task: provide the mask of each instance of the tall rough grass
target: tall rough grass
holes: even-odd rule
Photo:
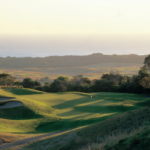
[[[106,144],[106,142],[102,142],[104,143],[92,143],[91,145],[89,144],[86,146],[79,149],[80,150],[104,150],[104,148]]]
[[[123,133],[121,132],[119,132],[116,134],[107,135],[104,140],[105,141],[100,141],[103,140],[98,138],[100,137],[97,137],[97,142],[95,143],[89,144],[79,149],[80,150],[104,150],[104,147],[107,145],[109,147],[113,146],[119,142],[120,141],[126,138],[129,138],[135,135],[140,132],[147,127],[145,126],[143,126],[137,129],[133,129],[129,134],[128,131]]]

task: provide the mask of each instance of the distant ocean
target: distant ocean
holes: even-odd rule
[[[94,50],[90,51],[82,50],[79,51],[78,49],[70,50],[66,51],[68,50],[61,51],[63,50],[42,50],[44,49],[38,50],[32,50],[34,49],[30,50],[29,49],[23,50],[6,50],[6,49],[4,50],[0,49],[0,57],[9,57],[7,56],[14,57],[40,57],[57,56],[74,55],[89,55],[95,53],[100,53],[110,55],[116,54],[119,55],[130,54],[145,55],[150,54],[150,50],[141,51],[133,50],[125,50],[127,51],[119,50]]]
[[[150,49],[148,50],[132,50],[128,49],[124,50],[123,48],[123,50],[105,49],[92,49],[91,47],[91,50],[84,48],[77,48],[78,47],[74,48],[67,49],[62,48],[58,49],[54,48],[50,50],[49,49],[39,48],[35,48],[29,49],[31,48],[26,48],[12,49],[14,48],[8,49],[4,48],[0,48],[0,57],[8,57],[6,56],[15,57],[41,57],[56,56],[73,55],[89,55],[95,53],[100,53],[110,55],[116,54],[119,55],[130,54],[145,55],[150,54]]]
[[[67,40],[62,41],[52,40],[22,40],[4,40],[0,39],[0,57],[8,57],[6,56],[15,57],[43,57],[54,56],[75,55],[89,55],[95,53],[100,53],[110,55],[116,54],[120,55],[127,54],[132,54],[143,55],[150,54],[150,44],[149,40],[143,40],[135,41],[131,42],[131,40],[127,41],[123,41],[123,40],[119,42],[116,40],[117,41],[112,41],[112,39],[108,40],[99,40],[79,41],[81,40],[77,41],[70,40],[70,42]]]

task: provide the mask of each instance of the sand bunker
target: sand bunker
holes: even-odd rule
[[[9,98],[5,97],[7,98],[4,97],[2,98],[0,98],[0,101],[6,100],[10,100],[15,99],[11,97]]]
[[[3,108],[11,108],[18,107],[23,105],[23,103],[18,101],[11,101],[13,102],[8,102],[2,105],[0,105],[0,109]]]

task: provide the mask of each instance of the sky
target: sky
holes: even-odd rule
[[[139,42],[141,47],[146,50],[144,53],[149,50],[150,44],[149,40],[150,34],[150,10],[149,8],[150,4],[150,0],[0,0],[0,52],[5,53],[4,49],[9,51],[15,51],[15,47],[12,46],[12,50],[11,50],[10,46],[12,42],[10,39],[17,39],[14,41],[24,41],[25,39],[32,39],[30,42],[26,40],[25,43],[31,45],[31,41],[34,39],[50,39],[48,43],[52,43],[55,38],[55,44],[65,41],[63,40],[73,39],[70,43],[76,47],[81,50],[82,48],[86,49],[86,41],[93,43],[98,45],[98,39],[102,43],[104,37],[105,45],[112,40],[117,40],[113,43],[116,43],[115,47],[119,49],[118,45],[121,43],[127,43],[121,46],[123,47],[127,45],[126,50],[134,49],[133,53],[137,47],[135,46],[131,46],[131,42]],[[101,46],[99,50],[94,50],[93,46],[93,52],[105,52]],[[51,51],[53,47],[50,44],[48,48],[47,46],[47,51]],[[120,52],[125,53],[125,50],[125,49],[120,49]],[[143,38],[146,42],[147,41],[145,46],[143,43]],[[30,50],[26,48],[26,51],[32,51],[31,47]],[[62,51],[66,48],[62,46]],[[83,46],[79,47],[77,46],[82,44]],[[79,44],[75,46],[75,43],[79,43]],[[111,43],[109,49],[111,50]],[[6,44],[4,46],[4,40]],[[89,52],[92,53],[92,50]],[[9,41],[11,41],[9,45]],[[136,45],[136,43],[132,44]],[[69,48],[67,51],[69,52]],[[39,42],[41,41],[37,40]]]

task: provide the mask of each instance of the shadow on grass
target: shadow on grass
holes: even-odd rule
[[[78,117],[76,118],[81,117],[77,115],[81,114],[88,113],[94,114],[95,113],[99,113],[99,115],[103,115],[113,113],[121,113],[136,109],[137,109],[137,106],[121,106],[123,105],[114,106],[116,105],[112,106],[114,105],[110,106],[91,106],[87,105],[89,106],[78,106],[73,108],[75,109],[68,112],[65,112],[60,115],[60,116],[64,117],[62,116],[76,116]],[[78,114],[74,114],[76,110],[77,113],[78,111]]]
[[[0,110],[0,118],[7,119],[16,120],[20,120],[31,119],[42,118],[43,116],[39,114],[36,114],[35,112],[24,106],[20,106],[20,107],[11,108],[3,109]]]
[[[95,102],[101,99],[97,97],[98,98],[93,98],[92,101],[90,97],[85,96],[85,97],[79,99],[75,99],[61,103],[57,105],[53,106],[53,108],[58,109],[67,109],[65,108],[73,107],[77,105],[87,103],[92,102],[96,101]]]
[[[103,117],[98,118],[94,118],[85,120],[78,120],[66,119],[58,121],[52,122],[43,123],[39,124],[37,128],[36,129],[37,132],[42,133],[51,132],[55,131],[64,130],[72,128],[75,128],[83,126],[92,124],[97,123],[99,122],[107,119],[111,117],[109,116],[114,116],[112,115]]]
[[[127,111],[136,109],[136,107],[132,106],[125,106],[119,105],[117,106],[114,105],[110,106],[85,106],[75,107],[73,108],[77,111],[83,112],[94,113],[111,113],[116,112],[120,113],[125,112]]]
[[[129,100],[129,97],[121,98],[114,98],[110,97],[103,95],[105,96],[93,96],[95,97],[91,99],[89,96],[85,96],[85,97],[79,99],[75,99],[61,103],[57,105],[53,106],[53,108],[58,109],[64,109],[72,107],[76,107],[74,106],[81,104],[79,105],[88,103],[92,102],[96,102],[100,100],[105,100],[107,103],[107,101],[115,103],[113,102],[122,102],[127,100],[128,98]],[[122,109],[124,110],[125,108],[129,108],[127,107],[119,106],[111,105],[113,106],[109,106],[111,107],[109,108],[118,107],[118,109]],[[97,106],[97,107],[101,108],[101,106]],[[137,99],[133,100],[134,101]],[[87,107],[89,106],[84,106]],[[93,107],[95,106],[90,106]],[[103,106],[106,107],[108,106]]]
[[[148,100],[145,100],[136,104],[138,106],[150,106],[150,99],[146,99]]]
[[[31,89],[32,90],[28,89],[5,89],[5,91],[10,92],[16,95],[27,95],[40,94],[44,94],[41,92],[35,91]]]

